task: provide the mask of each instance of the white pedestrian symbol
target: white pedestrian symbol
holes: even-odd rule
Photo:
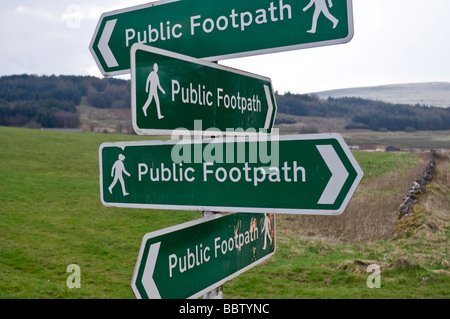
[[[335,29],[338,24],[339,20],[337,19],[330,13],[326,3],[326,0],[311,0],[309,4],[302,11],[306,11],[311,8],[313,4],[315,5],[315,9],[313,17],[312,25],[311,29],[306,32],[311,33],[315,33],[316,31],[318,19],[321,13],[323,13],[327,19],[328,18],[333,24],[333,29]],[[328,0],[328,4],[331,9],[333,6],[332,0]]]
[[[111,194],[112,194],[112,190],[119,180],[122,188],[122,192],[123,196],[126,196],[130,194],[126,192],[125,185],[125,183],[122,175],[125,174],[130,177],[130,173],[127,172],[124,166],[123,160],[124,162],[125,156],[121,153],[118,157],[118,159],[114,164],[112,168],[111,175],[112,178],[114,175],[114,179],[108,189]]]
[[[147,79],[146,86],[146,92],[149,93],[148,99],[143,107],[143,111],[145,116],[147,116],[147,110],[154,98],[155,101],[158,114],[158,119],[161,119],[165,117],[161,115],[159,96],[158,95],[158,90],[159,90],[164,94],[165,94],[165,90],[161,87],[158,73],[159,68],[157,63],[154,63],[153,70],[149,75]]]
[[[267,245],[267,238],[269,238],[270,242],[270,244],[272,244],[271,227],[270,220],[267,213],[265,213],[264,216],[264,224],[262,229],[261,232],[264,233],[264,245],[263,249],[265,250]]]

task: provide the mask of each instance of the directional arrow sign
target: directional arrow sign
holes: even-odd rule
[[[196,298],[221,285],[272,256],[275,252],[275,218],[273,214],[243,214],[239,213],[221,217],[204,218],[169,228],[146,234],[143,238],[131,285],[137,298],[146,299],[171,299]]]
[[[212,61],[231,58],[344,43],[350,41],[353,36],[352,0],[234,0],[220,1],[198,0],[168,0],[155,2],[106,13],[101,16],[90,45],[90,49],[103,75],[115,75],[128,73],[130,69],[130,50],[132,45],[137,42],[198,58],[205,58]]]
[[[100,148],[100,176],[101,200],[105,206],[160,209],[202,210],[224,212],[259,212],[301,214],[318,214],[335,215],[343,212],[364,174],[341,136],[336,134],[315,134],[276,137],[272,135],[247,138],[216,138],[212,140],[190,140],[190,135],[184,136],[182,141],[156,141],[113,143],[103,144]]]
[[[252,128],[256,133],[261,129],[265,129],[270,133],[274,122],[276,111],[276,103],[270,79],[194,58],[139,44],[134,44],[132,50],[132,110],[133,126],[136,133],[142,135],[170,135],[174,129],[183,128],[193,131],[201,131],[196,124],[199,120],[203,129],[217,129],[221,131],[238,128],[247,131]]]

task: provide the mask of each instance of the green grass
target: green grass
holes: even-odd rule
[[[399,249],[396,242],[379,242],[375,244],[327,244],[316,239],[290,239],[286,242],[279,240],[276,254],[273,258],[260,267],[255,268],[225,285],[225,292],[229,298],[254,298],[255,294],[259,298],[365,298],[400,298],[404,299],[415,298],[450,298],[450,293],[448,289],[450,283],[449,274],[433,272],[433,267],[428,268],[413,262],[406,262],[406,266],[397,265],[402,257],[391,252]],[[368,265],[374,263],[382,266],[381,279],[381,287],[377,289],[369,289],[366,282],[370,274],[366,272]],[[399,248],[403,253],[410,249],[406,246]]]
[[[392,153],[370,152],[355,152],[355,157],[362,169],[364,173],[364,178],[368,180],[382,176],[390,172],[398,170],[400,167],[405,169],[409,169],[420,163],[420,159],[416,156],[406,153]]]
[[[98,167],[98,148],[102,142],[141,139],[133,136],[123,136],[54,132],[38,130],[29,130],[0,127],[0,134],[0,233],[0,298],[134,298],[130,286],[131,278],[142,238],[145,233],[201,217],[199,213],[105,208],[101,205],[99,194]],[[66,271],[69,264],[77,264],[81,267],[82,289],[68,290],[66,280],[69,275]]]
[[[0,127],[0,298],[134,298],[130,285],[141,241],[145,233],[199,218],[200,212],[165,211],[106,208],[101,205],[99,193],[98,148],[104,142],[149,139],[133,136],[57,132]],[[450,260],[443,241],[448,242],[449,236],[448,225],[445,233],[430,243],[425,236],[414,241],[411,247],[411,238],[385,242],[348,244],[328,243],[324,240],[293,235],[283,231],[283,217],[279,217],[277,238],[277,252],[273,258],[224,285],[225,298],[449,298],[449,276],[433,270],[448,270],[448,266],[440,266],[443,259]],[[402,165],[412,165],[416,157],[397,154],[372,154],[356,153],[357,159],[364,170],[367,181],[377,178]],[[355,263],[356,260],[373,260],[391,266],[382,272],[382,288],[369,290],[366,285],[367,272]],[[78,264],[81,269],[81,289],[68,289],[66,282],[69,275],[66,271],[69,264]],[[431,250],[436,257],[418,259],[411,257]],[[406,263],[397,262],[404,253],[408,259]]]

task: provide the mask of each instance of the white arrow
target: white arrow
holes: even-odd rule
[[[272,102],[270,89],[268,85],[264,85],[264,89],[265,91],[266,97],[268,104],[268,109],[265,123],[264,128],[268,130],[270,128],[270,124],[272,112],[273,110],[273,106]]]
[[[332,175],[329,181],[318,202],[318,204],[334,204],[343,186],[349,175],[342,162],[334,149],[332,145],[318,145],[317,148],[325,162],[332,174]]]
[[[150,299],[161,299],[160,295],[155,282],[153,278],[153,275],[161,242],[157,242],[159,243],[152,244],[150,247],[145,267],[142,278],[142,283],[145,290],[147,294]]]
[[[106,63],[110,68],[119,66],[119,65],[112,52],[109,46],[109,41],[117,21],[117,19],[113,20],[111,20],[107,21],[102,34],[99,42],[98,47]]]

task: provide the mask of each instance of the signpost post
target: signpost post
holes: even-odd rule
[[[213,63],[139,44],[134,44],[131,52],[132,112],[133,126],[136,133],[142,135],[170,135],[173,130],[181,127],[198,134],[205,129],[216,129],[224,131],[228,129],[241,128],[245,131],[253,129],[255,133],[262,129],[270,133],[272,129],[276,113],[276,103],[270,79],[242,71],[229,68]],[[201,120],[201,128],[195,125]]]
[[[169,299],[196,298],[211,290],[271,257],[275,252],[275,218],[273,214],[251,214],[239,213],[221,217],[216,215],[209,218],[205,218],[146,234],[143,238],[131,285],[136,297],[142,299]]]
[[[134,43],[140,43],[198,58],[203,58],[211,61],[284,51],[346,43],[353,38],[353,17],[351,0],[318,1],[312,0],[235,0],[219,1],[197,0],[165,0],[105,13],[100,18],[90,45],[90,50],[103,75],[116,75],[130,73],[130,49]]]
[[[317,134],[274,137],[266,135],[265,139],[251,138],[217,138],[210,140],[189,140],[185,137],[182,141],[156,141],[113,143],[102,144],[99,151],[101,200],[105,206],[158,209],[174,209],[225,212],[249,212],[272,213],[337,215],[343,212],[363,176],[362,171],[341,136],[336,134]]]

